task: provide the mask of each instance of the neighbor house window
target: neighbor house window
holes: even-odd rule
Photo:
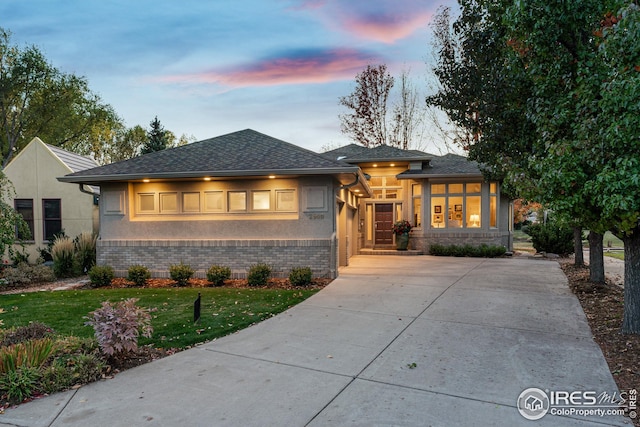
[[[18,214],[21,215],[26,224],[27,224],[28,232],[21,232],[21,229],[16,229],[16,238],[23,241],[34,240],[34,218],[33,199],[15,199],[14,202],[15,209]]]
[[[431,228],[480,228],[482,223],[482,199],[481,195],[482,183],[470,183],[431,184]]]
[[[61,199],[43,199],[43,206],[44,240],[49,241],[53,240],[55,235],[60,233],[62,229],[61,206]]]

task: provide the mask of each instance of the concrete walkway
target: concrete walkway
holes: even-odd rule
[[[383,256],[357,256],[340,273],[340,277],[316,295],[280,315],[235,334],[122,373],[111,379],[47,397],[7,411],[0,418],[0,425],[23,426],[445,426],[491,425],[589,426],[630,425],[624,417],[561,417],[548,414],[536,422],[524,419],[515,406],[521,391],[531,387],[554,391],[618,392],[599,347],[593,341],[582,309],[568,287],[557,262],[519,258],[489,259]]]

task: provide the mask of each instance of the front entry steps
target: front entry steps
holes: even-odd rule
[[[394,249],[378,249],[364,248],[360,250],[360,255],[392,255],[409,256],[424,255],[423,251],[419,250],[411,250],[411,249],[403,251],[399,251]]]

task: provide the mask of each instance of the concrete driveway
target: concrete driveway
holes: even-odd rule
[[[517,408],[519,395],[527,388],[540,388],[539,393],[584,391],[612,395],[619,392],[598,346],[594,342],[581,307],[566,285],[566,280],[556,262],[521,258],[488,259],[390,256],[357,256],[328,287],[299,305],[275,317],[240,332],[117,375],[114,379],[96,383],[28,403],[0,415],[0,425],[34,426],[456,426],[477,425],[515,426],[519,425],[574,426],[631,425],[621,416],[552,415],[550,411],[536,422],[525,419]],[[541,414],[533,409],[529,416]]]

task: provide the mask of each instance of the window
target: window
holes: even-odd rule
[[[222,191],[208,191],[204,193],[205,202],[204,206],[205,208],[205,212],[223,212],[223,200],[224,200]]]
[[[156,213],[156,202],[155,193],[139,193],[138,196],[138,211],[141,213]]]
[[[373,194],[372,198],[377,199],[400,199],[403,197],[402,192],[402,183],[393,175],[389,175],[387,176],[372,176],[369,181],[369,183],[373,190]]]
[[[160,213],[178,213],[177,198],[177,193],[160,193]]]
[[[295,195],[295,190],[276,190],[276,211],[281,211],[290,212],[296,210]]]
[[[257,211],[268,211],[271,207],[271,203],[270,199],[271,195],[271,192],[267,190],[268,191],[252,191],[252,210]]]
[[[422,201],[421,197],[422,189],[422,184],[412,184],[413,208],[413,223],[414,227],[421,227],[421,220],[422,216],[421,209]]]
[[[490,212],[489,216],[490,220],[490,228],[497,228],[497,199],[498,201],[497,192],[497,187],[498,187],[496,182],[491,182],[490,185]]]
[[[229,211],[247,211],[247,199],[245,191],[228,191],[228,207]]]
[[[53,240],[55,235],[60,233],[62,229],[61,208],[61,199],[43,199],[43,206],[44,240],[49,241]]]
[[[15,209],[18,214],[22,216],[23,219],[27,225],[28,230],[28,234],[16,229],[16,238],[23,241],[34,240],[34,220],[33,199],[15,199],[14,202]]]
[[[200,212],[200,192],[193,193],[182,193],[182,208],[183,212],[188,213],[196,213]]]
[[[482,184],[478,182],[470,183],[431,184],[431,228],[480,228],[482,224],[482,195],[481,197]]]

